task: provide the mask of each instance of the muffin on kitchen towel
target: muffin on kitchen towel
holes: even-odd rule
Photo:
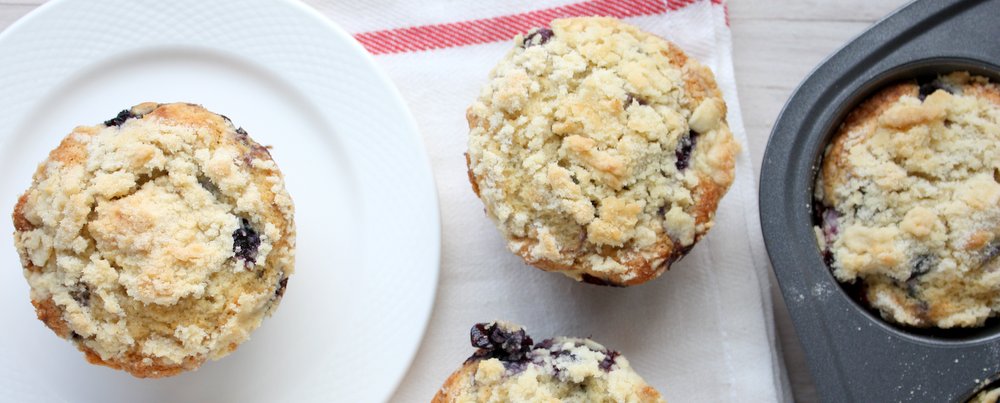
[[[14,238],[38,318],[59,336],[68,339],[84,352],[89,362],[127,371],[137,377],[163,377],[198,368],[206,359],[218,359],[234,351],[280,302],[293,269],[295,236],[292,201],[284,188],[283,176],[267,150],[226,118],[197,105],[142,103],[99,125],[76,127],[36,170],[31,187],[19,198],[13,212]]]
[[[518,323],[530,323],[535,334],[588,336],[628,353],[631,366],[650,384],[658,386],[666,401],[791,401],[775,340],[767,262],[760,233],[756,183],[747,146],[736,155],[734,182],[717,207],[714,228],[660,280],[627,289],[582,286],[557,275],[527,268],[522,258],[508,251],[499,230],[483,212],[483,204],[470,189],[464,153],[468,151],[469,131],[465,111],[481,92],[489,71],[512,49],[513,38],[549,24],[556,17],[612,16],[669,41],[712,70],[727,106],[727,122],[738,144],[747,145],[733,71],[730,30],[726,23],[725,1],[701,0],[686,2],[603,0],[539,1],[527,3],[497,0],[457,3],[444,1],[403,2],[382,0],[370,2],[308,2],[355,36],[394,82],[412,110],[425,141],[435,177],[442,214],[442,262],[437,301],[419,352],[391,401],[408,402],[428,401],[468,353],[454,347],[468,343],[468,326],[485,318],[508,318]]]
[[[510,323],[498,321],[473,325],[470,334],[471,344],[477,349],[456,372],[449,377],[432,400],[433,403],[466,402],[598,402],[663,403],[664,399],[633,370],[624,356],[589,339],[562,337],[547,339],[536,344],[523,328]]]
[[[469,134],[468,167],[473,189],[485,204],[486,212],[506,238],[508,248],[532,265],[590,283],[621,286],[640,284],[656,278],[683,256],[713,227],[716,207],[733,180],[737,146],[726,121],[726,106],[711,71],[672,43],[613,18],[587,17],[553,20],[550,27],[537,28],[515,39],[514,47],[494,69],[476,101],[468,109]]]

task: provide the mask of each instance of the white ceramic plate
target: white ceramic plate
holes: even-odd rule
[[[0,34],[0,203],[0,211],[11,211],[18,195],[28,187],[35,167],[76,124],[94,125],[142,101],[198,103],[229,117],[259,142],[273,146],[272,155],[285,174],[297,211],[297,266],[281,306],[234,354],[194,372],[159,380],[138,380],[123,372],[90,365],[69,342],[59,339],[35,317],[10,235],[13,231],[11,220],[2,220],[0,299],[0,401],[42,402],[277,401],[382,401],[391,395],[415,354],[432,308],[438,273],[440,232],[437,202],[429,164],[413,120],[396,90],[361,47],[346,33],[306,6],[287,0],[114,0],[108,1],[58,0],[47,3]]]

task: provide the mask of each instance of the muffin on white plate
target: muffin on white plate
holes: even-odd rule
[[[13,212],[14,238],[38,318],[61,337],[72,341],[91,362],[127,371],[136,377],[163,377],[198,368],[206,359],[217,359],[235,350],[279,303],[294,267],[295,232],[292,201],[285,189],[282,175],[266,148],[258,144],[226,118],[196,105],[143,103],[99,125],[75,128],[37,169],[30,187],[19,199]]]

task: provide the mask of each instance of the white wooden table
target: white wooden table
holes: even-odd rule
[[[731,26],[733,31],[735,68],[741,105],[755,171],[758,175],[764,151],[771,128],[781,108],[791,92],[810,71],[829,54],[863,31],[874,22],[907,2],[902,0],[729,0]],[[797,402],[818,402],[806,365],[801,348],[779,295],[775,292],[777,324],[787,368]],[[45,1],[43,0],[0,0],[0,31]]]

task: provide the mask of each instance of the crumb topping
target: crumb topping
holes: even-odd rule
[[[889,320],[911,326],[961,327],[978,326],[1000,309],[1000,217],[1000,87],[984,78],[960,72],[940,77],[928,83],[908,82],[891,86],[872,97],[850,114],[826,152],[816,187],[817,208],[827,210],[816,231],[821,245],[829,254],[834,275],[842,282],[863,281],[868,299]]]
[[[738,149],[726,122],[726,108],[710,70],[687,56],[673,44],[611,18],[577,18],[552,21],[551,29],[537,30],[515,40],[516,45],[491,73],[491,79],[468,111],[470,178],[488,213],[508,240],[509,248],[540,268],[559,271],[576,279],[594,278],[616,285],[637,284],[656,277],[712,227],[716,205],[733,180],[735,154]]]
[[[124,369],[139,377],[165,376],[196,367],[208,358],[216,359],[233,351],[277,304],[276,291],[293,271],[294,224],[292,203],[284,188],[282,176],[264,149],[238,133],[229,120],[195,105],[146,103],[123,112],[103,125],[75,128],[36,170],[32,186],[21,197],[14,211],[15,241],[40,319],[62,337],[70,338],[86,353],[90,361]],[[250,228],[257,237],[253,255],[240,249],[253,243],[233,236]]]

